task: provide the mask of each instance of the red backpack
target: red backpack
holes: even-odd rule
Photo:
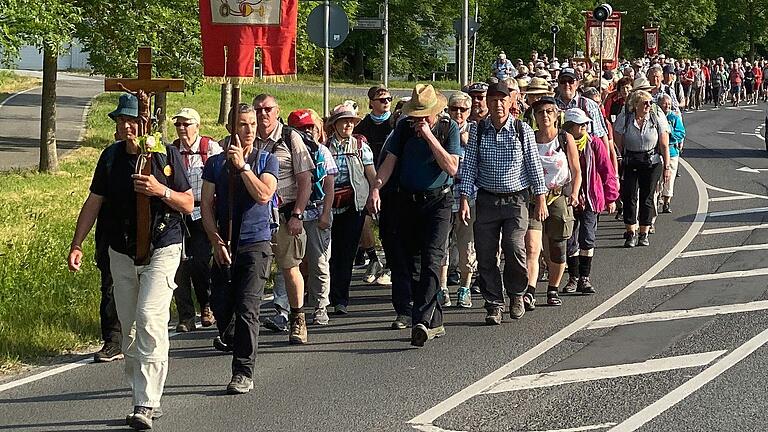
[[[181,149],[180,139],[178,139],[173,142],[173,145],[177,147],[180,151],[182,155],[200,155],[202,159],[203,164],[206,163],[209,156],[209,143],[212,138],[205,136],[201,136],[199,148],[197,152],[188,152]]]

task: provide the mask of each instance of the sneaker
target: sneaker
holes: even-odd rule
[[[637,237],[637,245],[642,246],[649,246],[649,244],[648,233],[640,233]]]
[[[205,305],[201,312],[201,323],[203,327],[209,327],[215,324],[216,322],[215,318],[209,305]]]
[[[146,430],[152,428],[153,418],[153,410],[151,407],[139,406],[135,406],[133,413],[128,420],[128,425],[132,428],[136,430]]]
[[[266,328],[278,333],[289,332],[288,323],[288,317],[281,313],[277,313],[276,315],[265,320],[264,325]]]
[[[596,292],[594,289],[588,276],[583,276],[579,278],[578,283],[577,292],[584,294],[593,294]]]
[[[449,292],[447,288],[441,288],[437,295],[438,295],[438,300],[443,307],[448,307],[452,306],[452,305]]]
[[[363,253],[362,255],[358,255],[355,260],[354,263],[353,268],[358,269],[366,268],[369,265],[370,261],[368,257]]]
[[[488,325],[499,325],[503,322],[502,311],[502,307],[496,306],[488,309],[487,314],[485,318],[485,323]]]
[[[666,202],[667,203],[663,203],[661,213],[663,213],[667,214],[671,213],[670,203]]]
[[[252,379],[240,374],[235,374],[226,388],[226,393],[231,395],[238,394],[245,394],[252,390],[254,386]]]
[[[426,341],[444,336],[446,332],[444,326],[440,326],[433,328],[429,329],[423,324],[417,324],[412,331],[411,341],[411,345],[419,347],[423,347]]]
[[[162,408],[160,407],[155,407],[157,408],[153,408],[151,417],[153,421],[154,420],[159,419],[163,414]],[[126,425],[130,425],[131,419],[135,413],[131,412],[130,413],[126,415]]]
[[[638,242],[638,235],[634,232],[625,232],[624,236],[625,240],[624,247],[627,248],[632,248],[636,246]]]
[[[176,327],[176,332],[181,333],[192,331],[196,329],[195,318],[191,318],[189,319],[180,320],[180,321]]]
[[[329,325],[329,317],[326,308],[316,308],[314,312],[313,323],[315,325]]]
[[[570,294],[575,293],[577,289],[578,279],[577,277],[573,276],[569,276],[568,282],[566,284],[562,289],[562,293],[566,294]]]
[[[447,285],[451,286],[455,286],[460,284],[460,276],[458,272],[456,271],[452,271],[454,272],[449,273],[447,279]]]
[[[536,300],[533,293],[527,292],[523,295],[523,300],[524,306],[526,311],[531,311],[535,310],[536,306]]]
[[[411,318],[410,316],[402,315],[398,315],[394,321],[392,322],[391,327],[393,329],[398,330],[407,328],[411,326]]]
[[[469,288],[462,287],[457,290],[457,307],[466,308],[472,308],[472,301],[470,292]]]
[[[216,336],[213,340],[213,346],[217,351],[226,352],[232,352],[233,350],[232,346],[229,344],[225,343],[221,337],[220,336]]]
[[[375,261],[370,261],[363,278],[363,282],[367,284],[372,284],[377,278],[382,269],[381,263],[377,260],[373,260]]]
[[[348,315],[347,305],[339,304],[334,307],[334,314],[337,315]]]
[[[98,352],[94,353],[94,362],[98,363],[103,362],[111,362],[117,360],[123,359],[124,355],[121,350],[120,344],[115,342],[106,342],[103,346]]]
[[[289,344],[307,344],[307,331],[305,315],[304,313],[297,313],[295,314],[290,314],[289,317],[290,327]]]
[[[515,295],[510,300],[510,317],[513,319],[520,319],[524,315],[526,310],[524,304],[523,296],[519,296]]]
[[[392,285],[391,278],[391,270],[387,269],[384,269],[378,277],[375,282],[379,285],[386,286],[390,286]]]

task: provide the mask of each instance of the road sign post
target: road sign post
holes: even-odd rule
[[[346,13],[337,5],[331,4],[329,0],[324,0],[322,4],[314,8],[310,13],[307,20],[307,31],[310,40],[317,45],[324,48],[324,55],[323,114],[327,117],[329,113],[330,66],[330,49],[338,47],[346,38],[349,32],[349,22]]]

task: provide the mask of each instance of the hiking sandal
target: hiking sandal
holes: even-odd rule
[[[559,296],[557,290],[552,290],[554,291],[548,291],[547,294],[547,304],[550,306],[558,306],[562,305],[562,301]]]
[[[535,309],[536,305],[536,300],[533,294],[533,293],[528,292],[524,294],[523,299],[524,307],[526,311],[532,311]]]

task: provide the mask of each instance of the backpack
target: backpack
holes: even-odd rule
[[[292,152],[291,136],[291,132],[295,131],[301,137],[311,156],[315,167],[311,172],[312,176],[312,183],[311,192],[309,200],[310,203],[319,203],[324,199],[325,195],[323,184],[325,178],[327,174],[325,156],[320,150],[319,144],[314,141],[309,135],[289,126],[283,125],[281,140],[286,144],[288,149]],[[274,153],[278,143],[272,147],[271,153]],[[363,144],[358,143],[360,150]]]
[[[181,150],[181,144],[179,139],[175,140],[172,144],[179,149],[182,155],[200,155],[204,166],[207,161],[209,156],[209,144],[212,138],[205,136],[201,136],[199,148],[197,152],[190,152]]]

